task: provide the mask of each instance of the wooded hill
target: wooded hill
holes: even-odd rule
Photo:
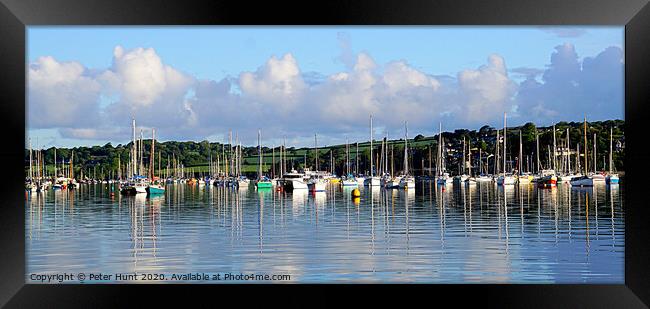
[[[128,160],[131,144],[113,146],[110,142],[102,146],[63,148],[56,148],[57,160],[59,168],[64,158],[67,163],[73,150],[75,174],[79,176],[82,169],[84,176],[103,178],[117,175],[118,156],[123,167]],[[173,157],[185,166],[185,171],[196,176],[205,175],[209,170],[208,164],[211,155],[214,162],[222,153],[222,146],[228,152],[228,145],[216,142],[172,141],[160,142],[156,141],[156,151],[155,166],[158,167],[158,152],[160,154],[162,170],[166,168],[168,159]],[[483,126],[478,130],[458,129],[452,132],[442,132],[446,150],[446,168],[456,175],[461,163],[463,138],[469,143],[472,153],[472,160],[476,167],[480,148],[483,154],[484,162],[487,155],[494,154],[497,130],[489,126]],[[507,149],[509,165],[516,166],[516,161],[519,154],[519,137],[520,131],[523,145],[524,167],[534,168],[536,159],[536,133],[539,133],[540,159],[543,167],[548,167],[549,144],[552,152],[553,138],[552,127],[536,127],[532,122],[522,126],[508,127],[507,132],[508,136]],[[588,122],[587,140],[588,162],[592,171],[593,134],[596,133],[597,161],[597,170],[603,170],[603,160],[609,170],[608,160],[610,129],[613,128],[613,142],[614,146],[613,159],[616,171],[625,170],[623,161],[625,145],[624,130],[625,124],[623,120]],[[429,160],[431,152],[431,167],[435,169],[438,140],[438,135],[426,136],[420,134],[408,140],[410,157],[409,166],[413,175],[429,174]],[[577,144],[580,144],[581,153],[584,153],[583,122],[560,122],[555,125],[557,146],[561,147],[566,142],[566,129],[569,129],[571,149],[575,150]],[[336,175],[341,175],[345,170],[345,145],[319,147],[319,169],[331,171],[330,156],[334,158]],[[315,149],[306,147],[300,148],[287,147],[287,168],[302,169],[305,164],[313,170],[315,163]],[[394,156],[393,167],[396,172],[403,169],[404,139],[387,140],[389,160]],[[258,168],[257,146],[242,147],[243,159],[242,169],[245,174],[254,175]],[[369,170],[370,141],[359,142],[359,171],[365,173]],[[263,169],[268,174],[272,174],[272,148],[263,147],[264,158]],[[54,154],[54,147],[42,151],[49,173],[53,172]],[[350,158],[351,170],[354,171],[356,160],[356,143],[350,143]],[[144,140],[144,163],[148,165],[151,140]],[[375,164],[381,148],[381,139],[376,139],[374,143]],[[275,172],[279,173],[279,147],[275,147]],[[27,170],[29,165],[29,149],[25,150],[25,165]],[[488,171],[493,171],[492,160]],[[504,130],[498,128],[501,136]]]

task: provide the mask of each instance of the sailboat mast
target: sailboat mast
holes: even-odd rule
[[[262,157],[261,138],[261,129],[258,129],[258,154],[259,158],[258,171],[258,180],[261,180],[262,178]]]
[[[431,177],[432,175],[432,150],[431,143],[428,148],[429,148],[428,159],[428,176]]]
[[[609,157],[609,173],[611,174],[613,171],[612,165],[613,161],[612,159],[613,143],[613,128],[610,128],[610,138]]]
[[[56,178],[58,177],[57,170],[57,163],[56,148],[54,148],[54,177]]]
[[[136,139],[136,125],[134,117],[132,120],[132,143],[133,141],[131,152],[131,168],[130,175],[128,176],[132,177],[137,173],[135,169],[136,169],[137,164]]]
[[[358,156],[359,144],[360,143],[356,142],[355,160],[355,172],[356,176],[359,176],[359,158]]]
[[[33,174],[32,157],[32,151],[31,138],[29,138],[29,175],[30,181],[34,182],[33,181]],[[56,162],[55,165],[56,167]]]
[[[438,176],[441,176],[442,174],[442,129],[441,123],[439,123],[439,134],[438,151],[438,155],[436,167]]]
[[[494,175],[496,175],[500,173],[500,163],[499,156],[500,148],[499,150],[500,140],[500,130],[495,130],[497,131],[496,134],[495,152],[494,169]]]
[[[143,156],[144,152],[143,135],[143,131],[141,128],[140,133],[140,152],[139,156],[140,164],[140,170],[142,174],[144,171],[144,165]]]
[[[521,130],[519,130],[520,143],[519,148],[519,161],[518,163],[519,175],[523,175],[522,170],[523,154],[522,135]]]
[[[350,145],[347,138],[345,138],[345,177],[348,177],[346,176],[350,175]]]
[[[373,139],[372,120],[372,115],[370,115],[370,176],[372,177],[374,176],[373,169]]]
[[[569,133],[569,128],[567,128],[566,131],[566,140],[567,158],[567,168],[569,171],[569,175],[571,175],[571,136]]]
[[[553,154],[552,159],[553,169],[556,173],[557,170],[556,153],[556,134],[555,125],[553,125]]]
[[[463,135],[463,141],[462,158],[460,163],[459,161],[459,172],[458,170],[459,175],[462,175],[466,173],[466,147],[465,138]]]
[[[594,170],[594,174],[597,173],[597,156],[596,137],[596,133],[594,133],[593,138],[593,162],[594,162],[593,166]]]
[[[150,172],[150,179],[153,180],[154,176],[155,158],[155,154],[154,150],[155,146],[155,129],[152,128],[152,139],[151,150],[149,166]]]
[[[405,140],[404,159],[404,171],[405,175],[409,175],[408,160],[408,132],[407,123],[405,120]]]
[[[588,162],[587,153],[587,128],[586,115],[584,118],[584,159],[584,167],[585,175],[589,174],[588,173],[587,162]]]
[[[507,130],[506,113],[504,113],[504,136],[503,155],[503,164],[504,176],[505,178],[506,168],[506,150],[507,134]]]
[[[394,173],[394,145],[391,145],[391,176],[392,176],[396,175]]]
[[[74,157],[74,150],[72,150],[70,161],[70,172],[69,177],[72,179],[74,179],[74,169],[73,165]],[[44,172],[45,170],[45,161],[44,163]]]
[[[315,162],[314,167],[315,171],[317,171],[319,170],[318,161],[318,152],[317,139],[317,134],[314,134],[315,142]]]
[[[536,164],[537,168],[537,174],[539,174],[541,169],[540,168],[540,163],[541,163],[539,155],[540,154],[539,149],[539,134],[537,130],[536,131],[536,154],[537,160]]]
[[[472,170],[471,153],[471,139],[472,138],[468,139],[467,146],[468,157],[467,158],[469,162],[469,165],[467,165],[468,173],[471,178],[472,174]]]

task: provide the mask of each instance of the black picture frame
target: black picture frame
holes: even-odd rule
[[[186,302],[188,297],[205,305],[243,304],[248,305],[265,305],[267,299],[278,305],[350,304],[354,301],[367,306],[373,303],[406,305],[413,300],[423,301],[429,306],[453,303],[476,306],[545,308],[554,307],[605,307],[644,308],[650,303],[650,257],[646,239],[650,222],[648,207],[643,200],[641,179],[650,157],[650,152],[644,145],[643,134],[650,108],[650,9],[647,0],[617,1],[613,0],[475,1],[462,0],[426,1],[405,0],[397,1],[326,1],[315,3],[304,1],[271,1],[256,3],[241,1],[128,1],[106,0],[81,1],[65,0],[0,0],[0,113],[3,136],[0,158],[6,186],[0,186],[3,195],[0,212],[0,304],[9,307],[125,307],[140,303],[168,302],[171,297]],[[413,285],[318,285],[246,286],[200,285],[25,285],[25,237],[23,171],[26,82],[26,27],[33,25],[189,25],[506,25],[625,25],[625,74],[626,168],[625,213],[625,285],[482,285],[417,285],[415,290]],[[295,298],[300,295],[308,298],[300,301]],[[246,297],[232,296],[235,291]]]

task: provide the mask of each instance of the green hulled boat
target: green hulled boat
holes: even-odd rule
[[[259,188],[272,188],[272,183],[268,178],[264,177],[264,178],[258,181],[257,180],[256,187]]]

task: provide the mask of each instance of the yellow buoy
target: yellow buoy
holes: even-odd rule
[[[359,189],[354,189],[353,191],[352,189],[351,195],[353,198],[357,198],[360,197],[360,193]]]

